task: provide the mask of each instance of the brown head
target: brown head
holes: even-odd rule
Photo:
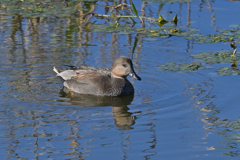
[[[135,72],[133,68],[133,66],[132,62],[129,58],[122,56],[121,57],[117,57],[114,61],[113,65],[112,66],[112,73],[114,77],[123,77],[123,78],[129,75],[133,77],[134,79],[141,80],[141,79]]]

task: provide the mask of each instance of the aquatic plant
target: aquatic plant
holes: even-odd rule
[[[211,65],[223,63],[230,64],[232,65],[229,67],[223,67],[216,70],[216,72],[220,75],[239,75],[240,73],[240,69],[237,65],[240,61],[240,55],[238,54],[236,54],[237,48],[237,46],[233,43],[231,43],[230,47],[234,49],[234,51],[229,50],[225,50],[219,51],[215,53],[209,52],[203,52],[192,55],[190,56],[192,57],[199,60],[203,61],[203,64]],[[189,72],[196,71],[199,69],[206,69],[210,67],[208,66],[203,66],[202,63],[198,62],[193,62],[189,64],[187,63],[181,63],[169,62],[166,64],[161,64],[157,66],[160,70],[168,70],[174,72]]]
[[[200,65],[202,64],[198,62],[194,62],[190,64],[186,63],[178,63],[174,62],[170,62],[166,64],[161,64],[156,67],[159,67],[159,69],[164,70],[168,70],[174,72],[191,72],[195,71],[199,69],[203,69],[205,68]]]

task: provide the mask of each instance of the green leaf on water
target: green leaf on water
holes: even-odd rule
[[[172,21],[173,21],[176,26],[178,21],[177,15],[178,14],[176,14]]]
[[[170,29],[170,33],[175,33],[180,32],[180,30],[174,29]]]
[[[159,16],[158,21],[160,23],[165,22],[169,22],[164,19],[163,18],[160,14]]]
[[[115,17],[114,14],[111,14],[110,17],[113,18]]]
[[[164,19],[162,19],[164,18],[160,15],[158,19],[158,25],[161,27],[165,24],[169,22]]]
[[[201,59],[205,61],[205,63],[210,64],[228,63],[232,63],[238,61],[240,61],[240,57],[239,55],[235,55],[233,58],[232,53],[232,51],[228,50],[223,50],[215,53],[209,52],[203,52],[193,55],[190,56],[193,57],[197,59]]]
[[[166,64],[161,64],[156,67],[159,67],[160,70],[168,70],[172,72],[193,72],[199,69],[204,69],[204,67],[201,67],[201,63],[197,62],[194,62],[190,64],[186,63],[180,63],[170,62]]]

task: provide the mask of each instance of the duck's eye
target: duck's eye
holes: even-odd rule
[[[122,64],[122,66],[126,68],[128,66],[126,64]]]

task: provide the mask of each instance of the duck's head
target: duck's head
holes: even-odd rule
[[[115,77],[119,78],[123,78],[129,75],[133,77],[133,78],[138,80],[140,81],[141,79],[135,72],[133,68],[133,64],[131,60],[132,59],[126,58],[128,57],[120,56],[122,57],[117,57],[114,61],[112,67],[112,75]]]

